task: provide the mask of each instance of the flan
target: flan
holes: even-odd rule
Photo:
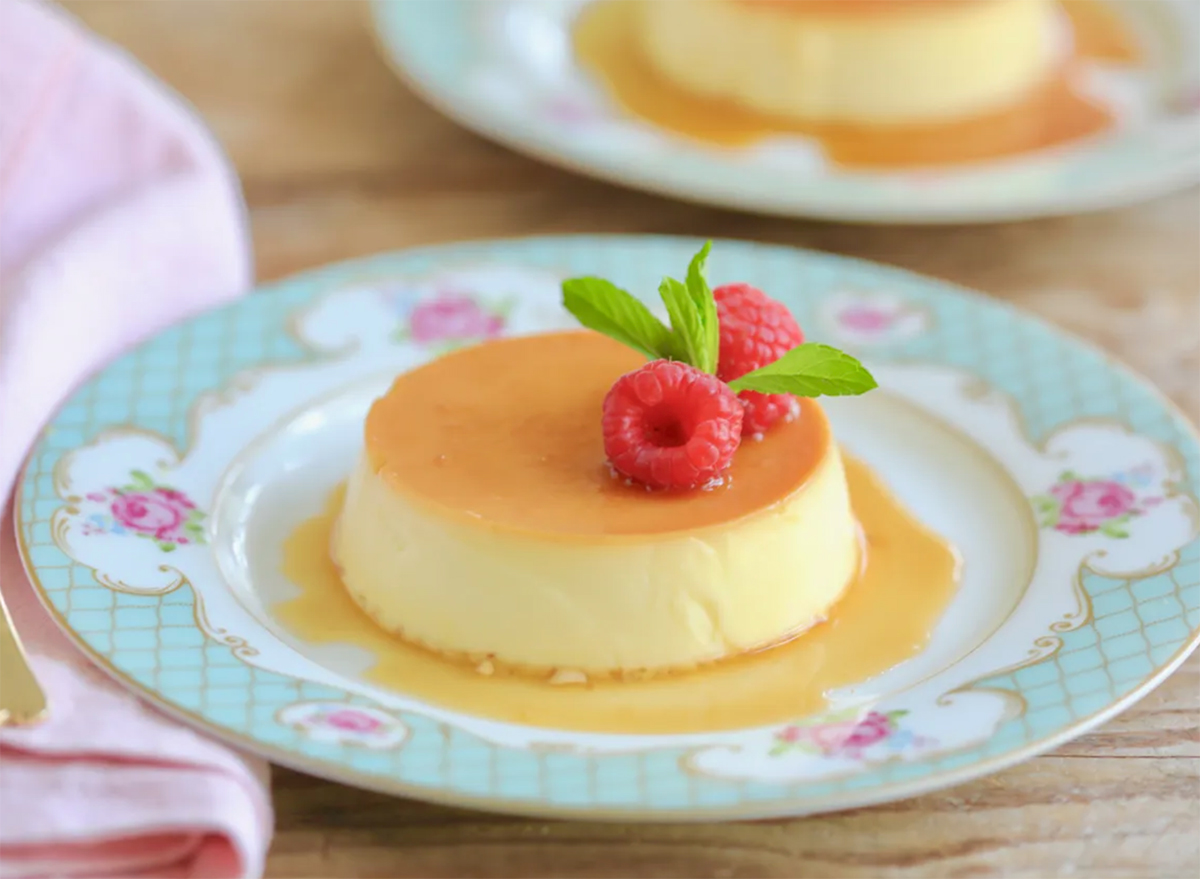
[[[799,123],[844,123],[860,125],[932,124],[993,112],[1013,104],[1050,78],[1058,62],[1054,34],[1057,5],[1051,0],[690,0],[634,0],[637,4],[633,38],[642,57],[660,77],[695,95],[731,102],[765,115]]]
[[[597,419],[606,393],[618,377],[644,364],[645,357],[596,332],[574,331],[501,339],[455,352],[399,376],[365,418],[364,451],[350,479],[330,547],[349,595],[383,628],[440,654],[537,673],[621,677],[688,668],[779,644],[823,620],[857,574],[860,563],[859,531],[851,507],[841,458],[821,406],[804,398],[797,418],[742,446],[720,484],[688,492],[650,491],[614,474],[607,465]]]

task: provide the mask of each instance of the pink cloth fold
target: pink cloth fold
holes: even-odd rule
[[[57,9],[27,0],[0,0],[0,502],[6,503],[25,455],[50,414],[85,375],[135,342],[187,315],[211,307],[247,289],[252,278],[247,225],[238,183],[214,141],[191,111],[127,57],[97,40]],[[148,707],[88,664],[37,602],[17,556],[10,514],[0,524],[0,587],[51,704],[49,718],[37,727],[0,729],[0,876],[252,876],[261,874],[272,823],[265,764],[206,738]]]

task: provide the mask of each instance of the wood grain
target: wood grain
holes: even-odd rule
[[[743,238],[810,247],[883,261],[981,289],[1090,338],[1156,381],[1195,422],[1200,416],[1200,198],[1194,189],[1131,208],[1072,218],[960,228],[872,228],[763,218],[675,202],[598,183],[534,162],[468,133],[436,114],[399,84],[374,51],[361,4],[347,0],[171,0],[164,2],[86,0],[66,5],[91,27],[125,47],[196,106],[220,137],[245,182],[261,279],[273,278],[336,259],[436,241],[563,232],[671,233]],[[1161,687],[1118,719],[1046,757],[949,791],[875,808],[805,819],[709,826],[598,824],[530,821],[448,809],[366,793],[279,769],[275,777],[278,832],[267,870],[272,876],[712,876],[1197,876],[1200,868],[1200,659],[1195,656]]]

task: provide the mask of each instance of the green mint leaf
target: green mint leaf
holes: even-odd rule
[[[707,373],[716,374],[719,350],[719,328],[716,304],[705,274],[705,264],[712,242],[706,242],[689,264],[686,283],[666,277],[658,289],[670,317],[670,329],[657,319],[644,304],[627,292],[601,278],[583,277],[563,281],[563,306],[584,326],[608,336],[642,353],[651,359],[670,358],[685,362]]]
[[[650,359],[667,358],[673,353],[672,333],[642,302],[626,291],[603,279],[592,277],[582,277],[564,281],[562,285],[563,305],[583,326],[608,336],[642,353]]]
[[[698,315],[702,334],[701,346],[699,351],[700,359],[692,361],[692,365],[705,372],[715,374],[718,362],[719,344],[719,324],[715,300],[707,280],[705,264],[711,248],[711,241],[707,241],[690,262],[686,278],[686,288]]]
[[[701,317],[686,286],[678,280],[667,277],[660,284],[659,293],[670,317],[674,341],[673,357],[703,370],[704,357],[705,329],[701,321]]]
[[[792,349],[774,362],[730,382],[730,387],[736,391],[750,390],[766,393],[785,393],[803,397],[846,395],[858,395],[877,387],[877,382],[868,370],[855,358],[833,347],[814,343],[806,343]]]

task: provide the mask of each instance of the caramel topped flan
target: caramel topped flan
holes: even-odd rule
[[[606,393],[617,378],[644,363],[643,356],[595,332],[573,331],[499,340],[456,352],[400,376],[366,417],[364,454],[351,477],[332,546],[349,595],[381,626],[433,651],[532,670],[617,677],[693,666],[775,645],[822,621],[856,574],[860,561],[859,539],[839,452],[819,404],[800,399],[799,417],[742,446],[720,484],[700,491],[653,491],[612,474],[596,419]]]

